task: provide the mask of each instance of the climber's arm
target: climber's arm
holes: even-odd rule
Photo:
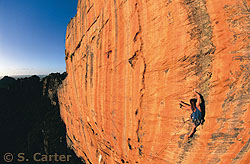
[[[184,105],[182,106],[189,106],[191,105],[182,101],[180,102]]]
[[[197,105],[200,106],[201,100],[200,99],[200,95],[195,89],[194,92],[196,94],[197,100]]]
[[[184,107],[182,108],[186,110],[191,110],[191,106],[189,104],[182,101],[181,102],[180,104]]]

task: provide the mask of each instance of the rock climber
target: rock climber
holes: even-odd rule
[[[182,101],[180,103],[180,108],[188,110],[191,110],[192,112],[191,117],[192,121],[194,124],[192,128],[192,130],[188,136],[188,139],[192,137],[196,131],[196,128],[201,124],[202,118],[202,114],[201,105],[200,107],[201,101],[200,95],[194,88],[194,92],[197,98],[198,99],[190,99],[190,104],[186,103]]]

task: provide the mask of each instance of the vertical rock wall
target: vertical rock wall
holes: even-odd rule
[[[250,91],[249,77],[250,73],[249,55],[250,27],[250,0],[166,0],[79,0],[76,15],[68,24],[66,36],[66,62],[68,75],[59,91],[59,98],[62,117],[67,127],[67,133],[68,145],[81,157],[88,163],[96,164],[101,163],[138,163],[143,164],[152,163],[250,163],[250,109],[249,105]],[[190,112],[181,110],[178,104],[180,100],[188,101],[195,95],[191,92],[196,87],[204,97],[206,108],[205,123],[198,128],[192,140],[188,143],[184,138],[191,131]]]

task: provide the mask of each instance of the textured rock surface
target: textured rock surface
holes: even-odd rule
[[[68,143],[78,156],[93,164],[102,163],[204,163],[250,163],[250,109],[249,105],[250,91],[249,75],[250,75],[249,55],[250,27],[250,2],[246,0],[160,0],[156,1],[150,0],[79,0],[76,16],[68,24],[66,36],[66,62],[68,75],[59,91],[59,98],[62,118],[66,124]],[[195,95],[191,92],[196,87],[204,97],[206,106],[205,124],[199,127],[192,140],[188,144],[184,139],[191,129],[192,124],[189,120],[189,112],[180,110],[178,103],[181,100],[187,101]]]

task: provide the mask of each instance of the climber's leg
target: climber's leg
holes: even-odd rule
[[[198,127],[194,125],[191,132],[188,137],[189,138],[191,138],[194,134],[196,131],[196,127]]]

